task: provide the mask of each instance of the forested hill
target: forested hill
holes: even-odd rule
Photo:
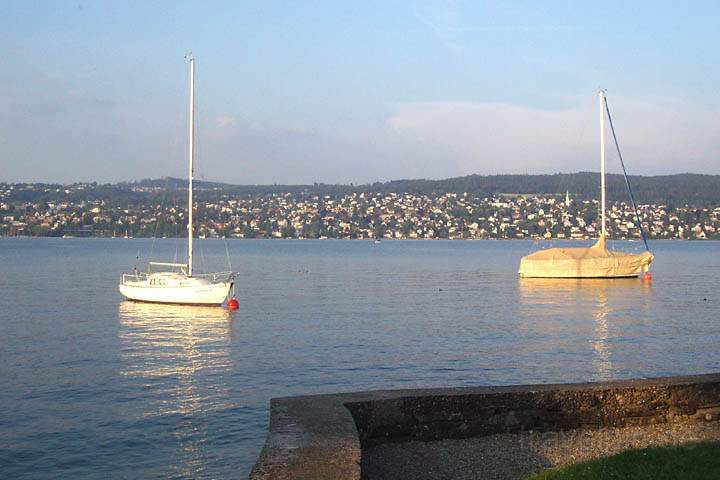
[[[576,198],[597,198],[599,194],[599,172],[580,172],[568,174],[534,175],[471,175],[440,180],[398,180],[361,185],[340,185],[324,184],[302,185],[235,185],[207,182],[201,182],[198,187],[208,189],[219,189],[225,193],[237,195],[252,195],[276,193],[295,193],[306,191],[332,195],[353,192],[405,193],[426,194],[451,192],[460,193],[466,192],[485,195],[501,193],[540,194],[563,194],[567,191]],[[720,175],[677,174],[661,176],[630,176],[630,184],[639,203],[709,204],[720,204]],[[607,178],[608,199],[613,200],[624,200],[628,198],[627,188],[622,175],[609,174]],[[178,179],[142,180],[141,185],[161,187],[168,184],[174,187],[185,188],[186,180]]]
[[[589,199],[599,197],[599,172],[580,172],[569,174],[535,175],[471,175],[440,180],[398,180],[361,185],[341,185],[325,184],[299,185],[236,185],[196,180],[197,198],[201,200],[217,199],[219,195],[242,196],[306,192],[327,195],[340,195],[352,192],[403,193],[426,194],[453,192],[486,195],[504,193],[559,195],[568,191],[574,198]],[[41,184],[17,184],[11,189],[9,183],[0,183],[0,199],[14,201],[73,201],[102,199],[115,203],[156,196],[165,196],[170,192],[186,189],[186,179],[164,178],[112,184],[99,184],[95,183],[67,185]],[[677,174],[661,176],[630,176],[630,182],[639,203],[666,203],[676,205],[720,205],[720,175]],[[607,179],[609,200],[627,200],[628,194],[624,179],[621,175],[608,175]]]
[[[597,198],[599,194],[600,175],[596,172],[580,172],[569,174],[535,175],[492,175],[488,176],[472,175],[441,180],[401,180],[372,185],[372,190],[423,193],[434,192],[479,192],[484,194],[497,193],[560,194],[568,191],[577,198]],[[660,176],[630,176],[629,180],[637,201],[641,203],[669,203],[716,204],[720,203],[720,175],[682,174]],[[628,198],[627,188],[623,175],[610,174],[606,177],[608,198],[612,200],[624,200]]]

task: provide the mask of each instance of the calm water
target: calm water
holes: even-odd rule
[[[720,275],[720,242],[661,242],[653,244],[656,260],[652,285],[636,280],[599,281],[521,281],[515,276],[519,258],[538,247],[524,241],[431,241],[374,243],[355,241],[228,241],[230,256],[239,272],[240,310],[231,314],[219,308],[149,306],[123,302],[116,290],[120,272],[131,268],[139,251],[145,255],[151,251],[151,240],[101,239],[0,239],[0,475],[4,478],[239,478],[247,475],[265,439],[268,400],[275,396],[385,388],[508,384],[534,382],[565,382],[720,371],[720,324],[718,314]],[[225,242],[207,240],[197,255],[199,263],[223,269],[226,261]],[[154,245],[155,259],[172,259],[185,245],[174,240],[159,240]]]

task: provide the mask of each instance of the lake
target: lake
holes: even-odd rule
[[[720,371],[720,323],[718,319],[720,276],[720,242],[654,242],[654,280],[520,280],[516,273],[520,257],[541,247],[556,246],[563,242],[497,241],[362,241],[206,240],[195,250],[198,267],[226,269],[228,255],[239,274],[236,282],[240,309],[232,313],[220,308],[147,305],[123,301],[116,288],[121,273],[145,264],[152,250],[154,260],[183,259],[185,241],[172,239],[94,239],[0,238],[0,470],[3,478],[243,478],[249,473],[265,439],[270,397],[374,389],[572,382]],[[637,251],[643,244],[614,242],[614,247]]]

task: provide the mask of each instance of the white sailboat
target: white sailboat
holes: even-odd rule
[[[605,114],[607,110],[611,128],[612,124],[605,98],[605,94],[602,90],[598,92],[600,107],[600,149],[601,171],[601,231],[599,239],[593,246],[585,248],[552,248],[535,252],[522,258],[518,273],[522,278],[613,278],[636,277],[647,272],[654,258],[650,250],[638,254],[634,254],[611,250],[606,247],[606,211],[605,160]],[[638,223],[642,234],[642,228],[638,219]],[[569,203],[569,196],[565,202]]]
[[[146,302],[197,305],[220,305],[226,300],[233,287],[234,272],[230,271],[196,275],[193,270],[193,205],[194,143],[195,119],[194,91],[195,59],[191,54],[186,57],[189,61],[190,79],[189,146],[188,201],[188,242],[187,263],[149,262],[147,272],[139,272],[136,268],[132,274],[123,274],[119,286],[120,293],[129,300]]]

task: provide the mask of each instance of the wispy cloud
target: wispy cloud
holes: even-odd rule
[[[432,35],[446,48],[455,54],[459,56],[465,53],[466,47],[460,39],[463,31],[460,22],[460,18],[457,6],[455,2],[448,1],[438,2],[438,3],[416,6],[413,11],[414,17],[423,25],[428,28]]]
[[[249,121],[234,115],[226,114],[215,117],[212,122],[216,128],[210,132],[212,137],[217,138],[224,138],[238,135],[273,136],[312,136],[317,134],[317,130],[311,127],[287,122],[282,123],[278,122],[265,122],[257,120]]]
[[[515,32],[538,33],[553,33],[563,31],[572,31],[577,30],[578,27],[569,25],[554,25],[550,24],[544,25],[529,25],[517,24],[515,25],[481,25],[474,28],[476,31],[499,32]]]
[[[442,102],[421,102],[398,105],[396,111],[388,120],[388,128],[418,143],[447,147],[454,152],[456,166],[464,173],[493,173],[516,172],[545,173],[559,171],[598,170],[598,148],[597,105],[591,95],[587,101],[578,101],[561,110],[553,110],[501,103]],[[720,172],[720,127],[713,109],[699,105],[693,105],[671,98],[654,98],[639,100],[613,97],[611,105],[621,145],[633,173],[653,174],[683,171]]]
[[[217,117],[216,116],[214,123],[215,123],[215,127],[219,129],[223,129],[235,127],[239,123],[238,118],[230,115],[222,115]]]
[[[537,12],[520,9],[506,9],[500,13],[488,11],[484,18],[487,22],[479,23],[476,18],[472,25],[468,25],[464,20],[465,16],[474,18],[478,15],[469,15],[461,9],[455,1],[449,0],[422,3],[414,7],[413,12],[415,19],[428,29],[435,38],[446,48],[456,55],[460,56],[468,51],[469,35],[479,33],[526,33],[543,34],[578,30],[577,26],[549,22],[544,18],[540,17]]]

